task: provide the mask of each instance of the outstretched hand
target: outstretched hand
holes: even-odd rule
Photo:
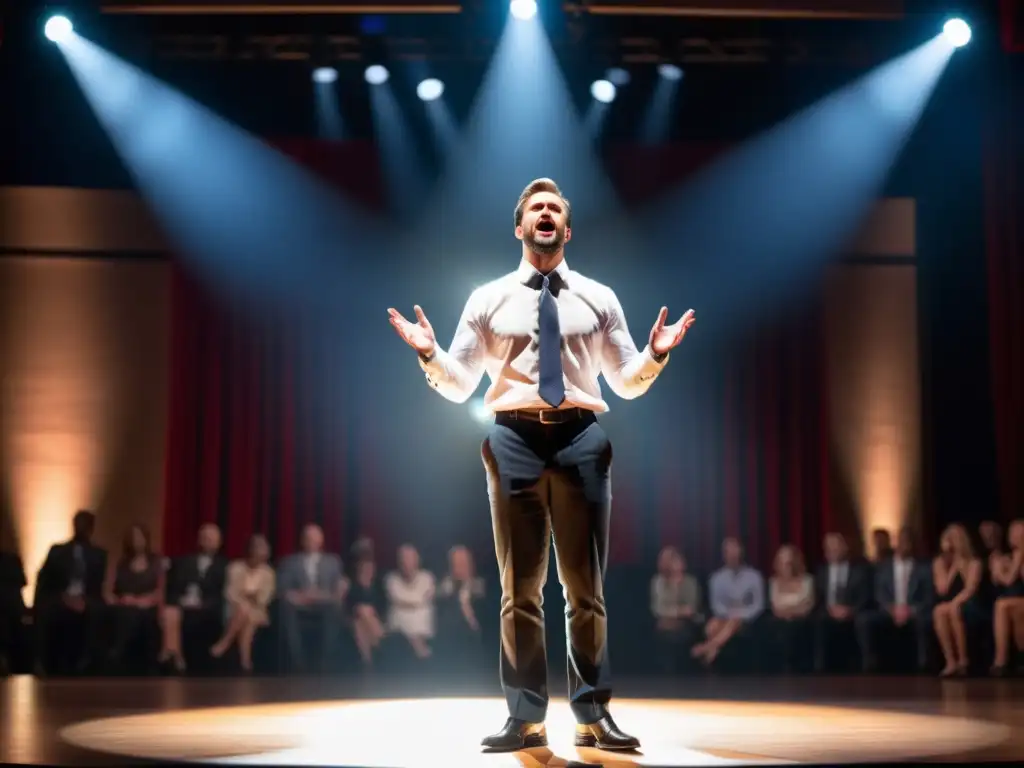
[[[427,356],[434,351],[436,343],[435,335],[432,327],[420,306],[416,305],[414,309],[417,321],[416,323],[411,322],[405,318],[394,308],[388,308],[389,321],[404,341],[422,355]]]
[[[659,355],[665,354],[680,343],[688,330],[695,321],[695,313],[693,309],[689,309],[677,322],[668,326],[664,325],[668,315],[668,307],[662,307],[650,334],[649,343],[652,350]]]

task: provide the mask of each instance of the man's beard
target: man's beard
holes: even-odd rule
[[[565,240],[564,230],[556,230],[554,237],[548,240],[538,241],[531,232],[523,237],[529,249],[533,252],[540,255],[552,255],[556,254],[563,248]]]

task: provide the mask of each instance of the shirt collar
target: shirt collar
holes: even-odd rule
[[[516,274],[519,281],[523,284],[527,284],[538,272],[532,264],[524,258],[520,264]],[[563,286],[568,287],[569,283],[570,270],[564,257],[558,265],[553,271],[558,274]]]

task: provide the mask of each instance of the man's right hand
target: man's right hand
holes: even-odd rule
[[[395,308],[388,308],[389,321],[404,341],[412,347],[420,354],[424,356],[430,356],[434,352],[436,344],[435,335],[432,327],[419,305],[414,306],[417,322],[413,323],[404,318]]]

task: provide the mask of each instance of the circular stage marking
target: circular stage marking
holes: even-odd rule
[[[429,699],[321,701],[172,711],[88,721],[67,727],[60,734],[68,743],[97,752],[140,758],[199,761],[223,764],[325,765],[381,768],[430,762],[468,768],[476,766],[563,766],[572,761],[618,767],[637,765],[675,766],[802,762],[859,762],[934,757],[997,745],[1011,735],[1006,726],[958,717],[825,705],[719,701],[617,700],[613,706],[617,722],[642,740],[644,750],[632,755],[572,747],[573,721],[566,702],[552,702],[547,723],[550,748],[503,755],[481,754],[478,739],[498,728],[507,716],[503,699],[441,698]]]

